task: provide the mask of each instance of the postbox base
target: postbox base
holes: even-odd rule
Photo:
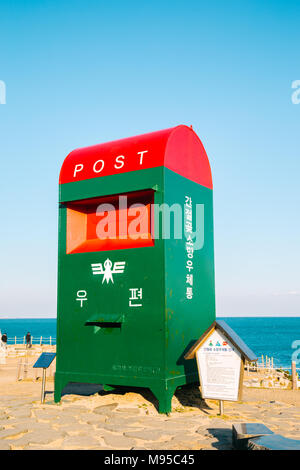
[[[149,388],[158,401],[158,412],[168,414],[172,412],[172,399],[177,387],[191,383],[197,382],[197,377],[189,377],[189,381],[186,376],[178,377],[176,381],[173,379],[170,381],[160,380],[155,384],[139,383],[141,384],[134,383],[130,383],[130,380],[126,379],[122,383],[114,384],[112,380],[109,380],[109,384],[104,384],[102,378],[96,379],[93,376],[87,377],[78,376],[74,374],[60,374],[56,373],[55,378],[55,389],[54,400],[56,403],[60,402],[63,389],[69,382],[102,384],[104,391],[112,391],[119,386],[145,388]]]

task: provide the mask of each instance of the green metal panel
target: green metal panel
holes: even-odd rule
[[[165,341],[166,361],[166,379],[171,383],[179,384],[199,381],[196,366],[196,361],[185,361],[183,357],[186,352],[210,325],[215,319],[214,257],[213,236],[213,211],[212,190],[199,185],[167,169],[165,169],[165,186],[164,201],[170,208],[174,204],[180,204],[184,210],[186,197],[191,199],[192,205],[192,230],[196,231],[196,221],[203,234],[203,247],[198,250],[193,250],[189,259],[186,247],[188,233],[181,239],[170,238],[165,240],[165,259],[166,319],[167,324]],[[201,215],[196,219],[196,204],[203,205],[203,221]],[[192,288],[192,297],[187,299],[187,288]],[[187,269],[187,261],[191,261],[191,266]],[[189,280],[192,284],[186,282],[189,275]],[[202,241],[202,233],[198,234]]]
[[[70,201],[107,195],[119,194],[131,191],[135,191],[147,189],[163,189],[163,174],[164,167],[157,167],[155,168],[147,169],[120,174],[112,175],[100,178],[96,178],[60,185],[59,196],[59,201],[62,202]]]
[[[191,197],[194,203],[205,204],[204,248],[194,253],[194,276],[193,299],[186,299],[186,259],[185,240],[163,240],[161,230],[154,246],[126,249],[70,254],[66,254],[66,206],[61,202],[59,212],[58,316],[57,347],[57,368],[55,382],[55,401],[59,401],[63,387],[69,382],[82,382],[147,387],[158,397],[161,412],[170,412],[171,400],[177,386],[199,380],[192,361],[183,361],[183,355],[190,346],[207,328],[215,318],[214,293],[212,190],[203,187],[163,167],[149,169],[60,185],[60,201],[64,202],[151,188],[155,189],[155,204],[184,204],[186,194]],[[112,282],[103,282],[103,275],[93,275],[92,264],[103,263],[108,257],[111,262],[125,262],[124,272],[114,274]],[[129,306],[131,289],[142,289],[141,306]],[[86,292],[86,300],[78,301],[78,293]]]

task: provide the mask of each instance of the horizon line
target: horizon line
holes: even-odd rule
[[[275,318],[273,317],[280,318],[300,318],[300,313],[298,314],[286,314],[288,315],[280,314],[251,314],[239,315],[235,314],[231,315],[227,314],[218,314],[217,313],[216,318]],[[36,320],[49,319],[57,319],[57,316],[53,316],[31,317],[26,317],[28,316],[20,317],[6,317],[8,316],[2,317],[0,315],[0,320],[21,320],[26,319],[31,320],[38,319]]]

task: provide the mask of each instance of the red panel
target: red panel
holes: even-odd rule
[[[135,248],[155,245],[151,233],[151,205],[154,199],[154,194],[152,190],[122,194],[123,202],[120,202],[119,196],[112,196],[78,201],[67,203],[67,243],[66,250],[67,254],[129,248]],[[139,204],[139,208],[133,208],[132,204]]]
[[[208,159],[201,141],[192,129],[183,125],[176,127],[151,133],[79,149],[72,151],[65,160],[62,166],[60,174],[60,184],[74,182],[92,178],[163,166],[195,182],[212,189],[211,172]]]
[[[202,143],[196,133],[190,128],[186,126],[177,126],[170,135],[167,144],[165,155],[164,166],[173,171],[195,182],[212,189],[213,185],[212,180],[211,170],[208,158]]]

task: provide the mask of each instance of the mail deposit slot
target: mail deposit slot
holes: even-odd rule
[[[212,177],[209,162],[202,143],[190,127],[181,125],[173,128],[75,150],[68,155],[62,165],[59,184],[58,312],[57,327],[57,366],[55,378],[55,402],[60,401],[62,389],[69,382],[98,383],[109,389],[119,386],[149,387],[158,400],[160,412],[170,412],[172,397],[177,387],[198,381],[197,365],[192,361],[185,361],[184,356],[191,346],[207,329],[215,319],[215,310]]]

